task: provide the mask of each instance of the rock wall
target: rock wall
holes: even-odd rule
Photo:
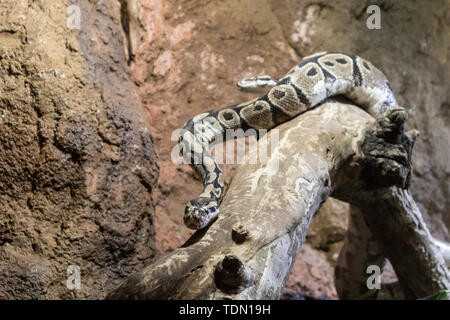
[[[155,254],[152,193],[158,174],[158,168],[152,138],[141,107],[134,94],[135,86],[131,81],[124,44],[126,39],[121,25],[120,4],[114,1],[73,1],[80,10],[81,18],[80,29],[69,29],[68,20],[75,11],[67,11],[70,3],[62,1],[33,1],[19,0],[0,2],[0,247],[0,299],[59,299],[102,298],[123,279],[131,273],[150,263]],[[79,266],[81,274],[81,289],[66,286],[69,275],[76,276],[70,265]]]
[[[450,225],[449,204],[450,166],[447,160],[450,140],[449,111],[450,92],[448,86],[450,75],[449,49],[450,7],[448,0],[426,1],[356,1],[240,0],[208,1],[144,0],[132,2],[131,7],[137,27],[132,33],[133,77],[139,88],[138,93],[145,108],[158,152],[161,174],[155,198],[156,210],[155,220],[157,245],[162,253],[169,252],[183,243],[190,233],[182,224],[182,219],[185,203],[199,193],[202,185],[187,165],[179,166],[172,164],[170,156],[176,142],[171,140],[171,133],[195,114],[248,100],[255,96],[239,92],[234,84],[245,77],[266,74],[276,77],[283,75],[304,56],[319,51],[339,51],[357,54],[370,60],[383,71],[391,81],[401,104],[407,107],[410,113],[409,128],[417,128],[422,134],[414,150],[415,175],[411,188],[434,235],[442,239],[450,240],[448,229]],[[288,282],[288,290],[302,290],[310,295],[336,297],[332,281],[335,259],[345,233],[347,205],[330,200],[320,212],[311,227],[308,246],[303,250]],[[366,7],[375,3],[381,8],[381,29],[368,30]],[[235,165],[223,165],[227,183],[231,179]],[[325,266],[317,273],[317,264]]]

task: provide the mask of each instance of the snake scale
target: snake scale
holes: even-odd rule
[[[217,163],[209,151],[209,146],[220,136],[223,142],[226,138],[225,132],[229,129],[271,129],[318,105],[331,96],[342,95],[351,100],[373,116],[378,117],[386,111],[397,106],[397,102],[390,84],[385,75],[370,62],[358,56],[332,52],[321,52],[306,57],[283,77],[271,86],[270,90],[260,97],[251,101],[228,107],[215,111],[211,111],[199,114],[187,122],[180,134],[179,141],[185,159],[203,179],[203,189],[199,197],[188,202],[185,211],[184,222],[187,227],[194,229],[201,229],[208,225],[219,213],[219,203],[224,191],[224,181],[222,172]]]

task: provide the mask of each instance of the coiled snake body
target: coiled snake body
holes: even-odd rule
[[[251,101],[221,109],[200,114],[187,122],[180,136],[179,140],[185,159],[203,179],[203,189],[199,197],[188,202],[185,212],[184,221],[189,228],[196,229],[201,229],[208,225],[211,220],[216,217],[219,211],[219,201],[223,194],[224,184],[222,172],[214,158],[210,154],[209,147],[220,135],[224,141],[226,129],[270,129],[318,105],[323,101],[331,96],[340,95],[347,97],[372,115],[377,117],[386,111],[397,106],[397,102],[389,82],[382,72],[366,60],[360,57],[341,53],[321,52],[305,58],[276,83],[267,76],[252,79],[250,87],[257,87],[261,84],[271,86],[270,90],[260,97]],[[246,88],[246,80],[240,83],[241,88]]]

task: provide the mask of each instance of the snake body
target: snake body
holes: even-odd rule
[[[390,84],[384,74],[368,61],[358,56],[331,52],[322,52],[306,57],[283,77],[267,92],[259,98],[240,104],[199,114],[186,123],[180,135],[179,142],[183,151],[184,158],[203,179],[203,189],[199,197],[188,202],[185,210],[184,221],[189,228],[196,229],[202,229],[219,214],[219,202],[224,192],[224,181],[222,172],[217,163],[209,151],[209,146],[220,136],[223,142],[226,138],[225,133],[227,129],[271,129],[318,105],[331,96],[342,95],[348,98],[372,115],[376,117],[388,110],[397,106],[397,102]]]

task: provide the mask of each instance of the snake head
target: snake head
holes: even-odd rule
[[[208,225],[209,222],[218,215],[219,211],[218,204],[216,200],[212,198],[206,198],[202,197],[189,201],[185,209],[184,222],[186,226],[192,229],[197,230],[201,229]]]

